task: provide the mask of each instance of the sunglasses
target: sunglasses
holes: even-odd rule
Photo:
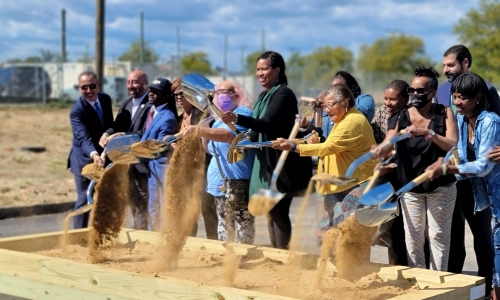
[[[92,84],[88,85],[83,85],[79,87],[82,91],[86,91],[88,89],[92,90],[96,89],[97,85],[95,84]]]
[[[175,93],[173,93],[173,96],[176,97],[184,97],[184,95],[182,91],[181,92]]]
[[[408,87],[407,89],[407,93],[410,95],[416,93],[422,95],[427,93],[431,91],[424,89],[426,88],[420,87],[422,88],[416,88]]]

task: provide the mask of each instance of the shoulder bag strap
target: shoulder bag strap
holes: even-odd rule
[[[213,141],[210,141],[214,154],[214,158],[215,156],[216,161],[221,177],[224,183],[227,179],[227,178],[224,174],[219,160],[219,156],[216,151],[216,149]]]

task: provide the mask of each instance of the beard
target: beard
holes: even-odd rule
[[[459,69],[454,72],[446,72],[445,75],[448,81],[448,82],[452,83],[456,78],[462,74],[463,74],[463,69],[461,65]]]

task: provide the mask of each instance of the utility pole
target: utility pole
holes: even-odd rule
[[[245,46],[241,46],[240,49],[240,59],[241,67],[242,85],[244,90],[246,90],[246,83],[245,76],[246,78],[245,61],[244,53],[245,49]]]
[[[182,76],[182,70],[181,59],[180,40],[180,28],[178,27],[176,27],[176,53],[177,51],[176,59],[171,62],[175,63],[175,76]]]
[[[229,36],[225,35],[224,40],[224,44],[223,61],[223,80],[226,80],[228,75],[227,66],[227,60],[228,42],[228,37]]]
[[[58,67],[58,78],[57,83],[58,81],[59,94],[62,94],[62,92],[64,88],[64,64],[67,60],[66,53],[66,20],[65,16],[66,14],[66,10],[62,8],[61,13],[61,59],[60,63]],[[43,83],[45,87],[45,80]]]
[[[98,77],[99,83],[99,88],[102,92],[102,85],[104,72],[104,43],[105,27],[104,29],[105,21],[105,0],[96,0],[96,34],[95,55],[96,73]]]
[[[142,10],[140,13],[140,28],[139,47],[139,63],[141,64],[141,68],[144,61],[144,18]]]
[[[264,52],[266,47],[265,46],[265,30],[264,27],[261,31],[261,51]]]
[[[66,52],[66,21],[65,14],[66,16],[66,11],[67,10],[63,9],[61,11],[61,21],[62,25],[61,30],[61,62],[63,63],[67,61]]]

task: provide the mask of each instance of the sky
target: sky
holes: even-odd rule
[[[261,31],[265,29],[265,49],[280,52],[286,59],[294,50],[306,55],[321,46],[345,46],[357,56],[360,45],[370,44],[395,32],[418,36],[424,40],[427,55],[439,63],[446,49],[459,42],[458,37],[452,33],[453,25],[471,9],[478,6],[478,0],[334,0],[276,0],[272,1],[250,0],[224,1],[214,0],[107,0],[105,20],[105,60],[111,61],[127,50],[131,42],[139,38],[140,30],[139,12],[144,12],[144,39],[160,56],[160,62],[164,62],[176,53],[176,26],[180,31],[180,52],[205,51],[214,67],[223,65],[224,36],[228,35],[228,69],[233,72],[241,71],[241,53],[245,55],[261,49]],[[24,58],[31,55],[39,55],[41,48],[60,53],[61,31],[61,9],[66,9],[66,36],[68,57],[72,62],[81,57],[87,49],[93,56],[95,45],[95,0],[52,0],[48,1],[34,0],[0,1],[0,19],[4,28],[0,32],[0,62],[13,58]]]

